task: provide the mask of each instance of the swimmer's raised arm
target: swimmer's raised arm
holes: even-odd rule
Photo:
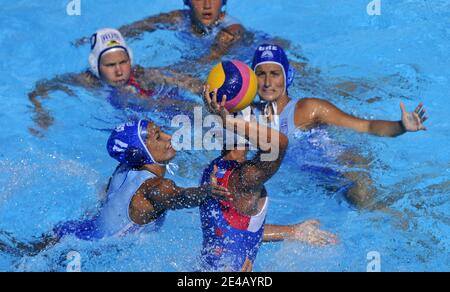
[[[306,98],[297,103],[295,122],[299,127],[309,129],[321,125],[332,125],[352,129],[358,132],[367,133],[374,135],[381,136],[394,137],[399,136],[407,132],[415,132],[427,129],[423,124],[428,119],[425,115],[425,110],[423,104],[419,104],[414,112],[407,112],[403,103],[401,103],[402,121],[369,120],[361,119],[348,114],[344,112],[329,102],[324,100],[313,98]]]
[[[328,245],[333,245],[337,243],[337,238],[334,234],[324,231],[319,228],[320,222],[316,220],[309,220],[302,223],[293,225],[274,225],[266,224],[264,232],[264,242],[272,242],[289,240],[292,241],[298,241],[313,245],[317,245],[321,246]]]
[[[258,145],[258,153],[253,159],[242,164],[242,165],[232,176],[230,180],[236,182],[231,184],[238,188],[237,193],[243,193],[260,188],[277,172],[281,164],[288,146],[288,139],[284,134],[277,132],[277,131],[254,122],[249,123],[241,119],[232,118],[228,118],[226,123],[228,129],[234,125],[236,126],[238,130],[238,134],[243,136],[244,132],[239,129],[245,129],[245,138],[249,140],[253,145]],[[277,153],[277,155],[271,159],[264,159],[263,156],[271,153]],[[264,137],[267,132],[267,139],[265,138],[261,139],[260,137]],[[257,133],[257,135],[250,135],[247,133]],[[262,139],[265,143],[260,143]]]
[[[267,181],[276,173],[280,166],[288,146],[288,140],[286,136],[273,129],[269,128],[264,125],[253,122],[247,122],[243,119],[233,118],[225,108],[226,98],[225,95],[220,104],[217,101],[217,89],[215,90],[212,99],[209,95],[209,86],[205,86],[204,97],[205,101],[208,106],[211,113],[219,114],[224,122],[224,126],[228,129],[237,129],[237,134],[245,138],[258,147],[258,153],[253,159],[244,163],[234,172],[230,179],[235,182],[229,184],[237,188],[231,193],[243,193],[261,188],[264,184]],[[276,153],[274,159],[264,159],[263,154]]]

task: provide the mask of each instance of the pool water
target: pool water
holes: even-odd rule
[[[291,41],[289,55],[293,60],[306,61],[312,73],[296,80],[290,94],[296,98],[313,96],[327,99],[346,111],[364,118],[400,120],[399,102],[403,100],[411,111],[422,100],[430,116],[427,132],[410,133],[395,139],[374,137],[332,128],[323,129],[315,133],[297,133],[280,171],[267,185],[270,197],[268,223],[290,224],[313,218],[321,219],[324,228],[339,235],[339,245],[318,249],[294,242],[263,244],[257,258],[254,271],[367,271],[369,253],[375,251],[381,256],[381,271],[448,271],[450,266],[450,136],[448,92],[450,73],[450,3],[446,0],[382,0],[382,15],[370,16],[365,12],[369,0],[284,0],[230,1],[228,11],[257,35],[253,45],[275,36]],[[102,27],[117,27],[153,14],[182,8],[181,1],[147,0],[125,1],[82,1],[81,16],[67,16],[66,9],[67,1],[4,1],[0,15],[0,48],[1,64],[0,97],[4,105],[0,115],[1,142],[0,163],[0,232],[8,232],[21,241],[30,241],[51,230],[55,224],[95,213],[109,178],[117,165],[104,150],[109,130],[132,117],[150,117],[167,126],[167,120],[152,111],[143,112],[113,108],[103,96],[75,88],[76,98],[57,91],[42,103],[55,119],[53,125],[36,136],[32,107],[27,96],[38,80],[69,72],[80,72],[87,67],[88,45],[76,49],[71,42]],[[197,269],[201,243],[199,212],[193,209],[170,213],[162,230],[158,233],[92,242],[84,242],[70,237],[36,256],[15,256],[0,252],[0,271],[66,271],[67,254],[72,251],[79,252],[82,271],[191,271]],[[205,40],[195,43],[182,32],[157,31],[130,42],[137,63],[147,66],[165,66],[188,60],[204,47]],[[341,178],[322,176],[306,171],[310,166],[325,166],[331,169],[355,168],[369,173],[377,190],[376,200],[391,211],[358,210],[346,202],[339,190],[348,183]],[[203,168],[219,153],[191,152],[179,153],[176,161],[181,168],[173,178],[179,186],[195,186],[199,181]],[[347,150],[366,158],[368,167],[347,166],[336,159],[337,153]],[[234,48],[229,57],[250,61],[254,47]],[[180,97],[201,103],[201,99],[183,91]],[[204,79],[212,63],[194,73]]]

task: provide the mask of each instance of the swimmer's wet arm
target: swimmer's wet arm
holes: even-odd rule
[[[34,103],[37,97],[48,97],[48,94],[52,91],[62,91],[69,95],[70,96],[74,96],[74,93],[67,86],[68,82],[66,81],[66,77],[56,77],[50,80],[42,80],[37,83],[35,89],[31,92],[28,95],[29,99]]]
[[[162,13],[158,15],[149,17],[145,19],[120,27],[119,30],[122,34],[124,38],[134,38],[146,32],[153,32],[159,30],[177,30],[182,20],[183,11],[178,10],[167,13]]]
[[[263,242],[277,242],[287,240],[288,238],[294,234],[294,227],[292,226],[278,225],[274,225],[266,224],[264,228],[265,228],[264,231]]]
[[[369,128],[367,132],[367,133],[378,136],[385,137],[396,137],[402,135],[407,132],[403,125],[402,121],[394,122],[378,120],[371,120],[373,121],[369,121]]]
[[[7,242],[0,241],[0,252],[8,254],[19,257],[30,256],[30,257],[38,255],[41,252],[53,246],[58,243],[59,239],[55,235],[51,234],[45,234],[33,241],[29,242],[24,242],[20,241],[15,238],[8,232],[0,231],[0,235],[5,238]],[[10,246],[11,243],[14,246]]]
[[[259,188],[273,176],[278,171],[287,149],[288,145],[288,138],[283,134],[275,130],[254,122],[247,122],[241,119],[228,117],[226,120],[227,129],[231,129],[235,126],[238,134],[243,136],[253,144],[258,146],[258,154],[251,160],[246,162],[232,175],[231,180],[235,181],[235,185],[239,187],[238,193],[245,193],[249,190],[254,190]],[[263,158],[263,155],[271,154],[276,153],[269,159]]]
[[[201,93],[202,91],[203,82],[201,80],[191,76],[191,75],[178,72],[171,70],[164,69],[160,68],[144,68],[144,79],[153,83],[160,84],[166,84],[180,87],[189,91],[197,95]]]
[[[248,140],[254,145],[256,145],[260,152],[265,153],[270,152],[273,148],[277,148],[281,150],[286,150],[288,143],[288,138],[283,134],[277,131],[262,124],[260,124],[254,121],[248,122],[240,118],[235,118],[230,115],[222,117],[226,129],[235,129],[238,135],[244,137]],[[278,158],[280,158],[281,154]]]
[[[54,78],[50,80],[42,80],[37,82],[36,86],[34,90],[28,94],[30,100],[34,99],[39,96],[44,97],[48,97],[48,94],[52,91],[61,91],[65,92],[68,96],[75,96],[75,93],[67,86],[73,86],[87,88],[93,88],[97,87],[101,84],[96,77],[92,76],[92,74],[86,72],[78,74],[74,73],[70,73],[59,75]]]
[[[228,53],[229,50],[237,43],[244,38],[245,34],[245,28],[239,24],[235,24],[221,30],[216,37],[215,41],[212,46],[210,52],[209,56],[206,57],[201,60],[202,63],[210,62],[214,60],[218,60]]]
[[[297,105],[296,116],[296,124],[303,128],[312,128],[321,125],[331,125],[351,129],[363,133],[367,133],[378,136],[391,137],[397,137],[409,131],[417,131],[423,129],[425,129],[421,123],[425,121],[427,117],[417,115],[420,120],[419,121],[411,122],[404,120],[409,118],[414,119],[414,117],[409,117],[415,113],[408,113],[402,108],[404,118],[400,121],[370,120],[361,119],[348,114],[344,112],[329,102],[324,100],[311,98],[301,100]]]
[[[145,193],[147,198],[152,202],[157,211],[172,210],[199,207],[210,194],[210,187],[206,186],[193,188],[179,188],[173,181],[166,179],[158,179],[146,185],[146,189]]]
[[[149,17],[145,19],[120,27],[119,30],[125,39],[135,38],[146,32],[153,32],[160,29],[172,30],[176,30],[180,21],[181,21],[182,12],[179,10],[171,12]],[[86,44],[90,42],[90,37],[83,37],[73,42],[73,46],[79,47]]]
[[[202,186],[198,187],[190,188],[181,188],[177,187],[174,183],[170,181],[168,182],[171,186],[168,188],[173,190],[172,198],[169,209],[177,209],[192,208],[200,206],[208,197],[213,197],[216,199],[224,200],[228,200],[230,194],[228,190],[222,187],[217,184],[217,173],[218,169],[216,166],[210,176],[210,184],[206,184]]]
[[[231,175],[231,185],[237,188],[231,192],[243,194],[248,191],[257,190],[261,190],[263,184],[273,176],[279,168],[286,152],[288,145],[288,138],[283,134],[271,128],[255,122],[246,122],[245,120],[231,116],[225,107],[227,99],[225,95],[220,104],[217,101],[217,89],[215,89],[212,98],[209,93],[210,91],[209,85],[205,85],[203,93],[203,98],[206,105],[211,113],[219,115],[222,119],[223,125],[226,129],[234,129],[238,135],[244,137],[259,149],[258,153],[253,160],[243,163],[241,167]]]
[[[200,206],[206,199],[210,193],[210,188],[206,186],[195,188],[179,188],[176,193],[172,201],[172,209],[176,209],[193,208]]]
[[[332,245],[337,244],[338,240],[336,235],[326,231],[320,229],[320,221],[316,220],[308,220],[299,224],[289,225],[272,225],[266,224],[264,233],[263,242],[272,242],[288,240],[298,241],[313,245],[323,246],[328,245]]]
[[[40,98],[48,98],[51,91],[62,91],[71,96],[77,95],[67,86],[71,85],[76,86],[81,86],[86,88],[93,87],[95,82],[86,72],[82,74],[67,74],[56,77],[50,80],[43,80],[38,82],[34,90],[28,93],[28,97],[33,106],[33,110],[35,114],[34,120],[41,129],[46,129],[53,124],[54,120],[49,111],[45,109]],[[35,129],[31,129],[35,134],[39,132]]]

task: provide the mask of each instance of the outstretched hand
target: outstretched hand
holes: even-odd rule
[[[216,89],[212,92],[210,92],[210,88],[209,85],[205,85],[203,89],[203,98],[206,105],[210,113],[219,115],[220,116],[224,119],[230,114],[228,110],[225,107],[225,106],[227,99],[226,95],[224,95],[221,102],[219,103],[217,99],[218,89]],[[212,93],[212,98],[211,96]]]
[[[324,231],[319,228],[320,224],[319,220],[308,220],[303,223],[294,225],[294,233],[290,236],[289,240],[296,240],[304,242],[308,244],[321,246],[330,245],[335,245],[337,242],[337,236],[331,233]]]
[[[424,130],[426,131],[427,129],[423,124],[428,118],[428,116],[425,116],[426,111],[424,108],[422,103],[420,103],[417,107],[414,112],[407,112],[406,108],[403,102],[402,103],[401,101],[400,106],[402,113],[402,123],[404,127],[407,132],[415,132],[419,131]]]

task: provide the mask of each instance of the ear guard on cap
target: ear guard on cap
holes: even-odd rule
[[[146,162],[147,158],[146,153],[144,153],[141,149],[135,148],[128,148],[123,155],[124,155],[124,161],[130,166],[134,166],[138,167],[144,165]]]
[[[97,33],[94,33],[91,37],[90,39],[91,49],[92,51],[95,47],[97,42]]]
[[[150,121],[142,120],[129,122],[118,127],[112,132],[108,140],[107,146],[107,150],[111,157],[115,159],[119,162],[128,164],[129,166],[136,167],[148,164],[155,164],[156,162],[145,144],[146,137],[146,129]]]
[[[285,52],[283,48],[277,45],[271,44],[264,44],[259,46],[255,52],[252,65],[254,71],[259,65],[266,64],[276,64],[281,66],[285,75],[286,91],[290,85],[291,86],[294,80],[295,76],[295,69],[290,66],[289,61]]]

